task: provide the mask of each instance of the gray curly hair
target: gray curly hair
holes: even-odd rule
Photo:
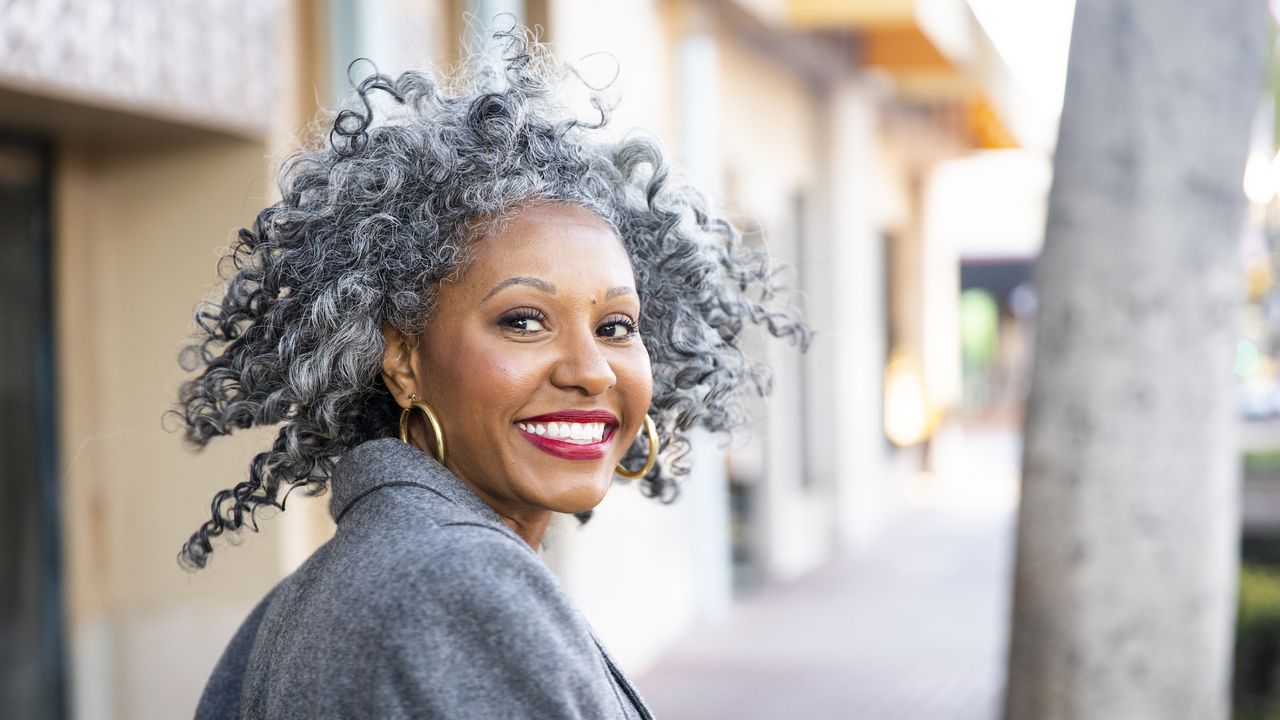
[[[365,440],[396,435],[399,408],[380,379],[385,322],[409,335],[421,332],[440,284],[466,267],[469,240],[495,220],[536,202],[572,203],[588,209],[610,224],[624,243],[634,269],[654,383],[651,414],[659,431],[659,463],[640,481],[642,494],[670,504],[679,494],[678,478],[687,473],[688,432],[696,426],[725,432],[745,421],[739,398],[750,389],[765,395],[771,386],[767,368],[749,359],[740,348],[740,335],[749,322],[805,348],[809,329],[777,304],[768,255],[746,248],[733,224],[713,214],[699,193],[674,181],[656,142],[637,135],[613,141],[601,137],[611,109],[598,89],[590,93],[599,118],[592,123],[576,118],[554,99],[557,85],[574,73],[519,27],[495,33],[501,55],[498,65],[471,64],[464,91],[449,94],[429,73],[405,72],[397,80],[375,72],[356,85],[357,108],[338,112],[323,146],[294,155],[279,172],[281,199],[240,230],[219,267],[227,281],[222,302],[196,305],[196,337],[179,356],[184,370],[197,374],[182,385],[176,408],[188,442],[197,448],[238,428],[283,423],[270,450],[253,457],[247,479],[214,495],[210,516],[181,548],[178,561],[190,570],[205,567],[217,536],[257,526],[256,511],[264,505],[282,509],[291,490],[322,494],[339,457]],[[375,113],[374,92],[384,94],[392,110]],[[629,464],[646,455],[648,449],[635,444],[626,455]]]

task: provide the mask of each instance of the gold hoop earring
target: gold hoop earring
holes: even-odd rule
[[[408,423],[411,410],[416,409],[422,412],[425,416],[434,434],[436,449],[434,455],[439,464],[444,465],[445,451],[445,444],[441,425],[437,416],[431,407],[424,402],[417,400],[416,394],[410,394],[410,407],[403,408],[399,421],[399,428],[400,438],[404,443],[409,444]]]
[[[650,416],[646,415],[644,419],[644,429],[647,435],[649,447],[645,463],[638,471],[628,471],[619,463],[615,470],[617,474],[625,478],[632,479],[640,478],[647,474],[656,464],[658,452],[658,436],[655,425]]]

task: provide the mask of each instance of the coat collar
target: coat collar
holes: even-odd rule
[[[430,456],[396,438],[378,438],[358,445],[346,453],[335,466],[331,480],[330,514],[337,523],[347,510],[360,499],[379,488],[396,485],[412,485],[422,487],[432,491],[447,501],[493,525],[528,549],[528,545],[510,528],[492,508],[459,478]]]

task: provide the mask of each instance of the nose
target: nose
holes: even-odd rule
[[[599,342],[591,330],[563,334],[560,339],[560,355],[552,372],[551,381],[556,387],[573,390],[587,396],[598,395],[616,384],[617,377],[607,359]]]

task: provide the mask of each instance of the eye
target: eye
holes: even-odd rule
[[[615,315],[608,318],[597,330],[597,336],[608,340],[624,340],[636,335],[638,330],[635,321],[623,315]]]
[[[503,316],[499,321],[500,326],[509,330],[518,335],[530,335],[544,331],[546,318],[542,313],[532,308],[519,308]]]

